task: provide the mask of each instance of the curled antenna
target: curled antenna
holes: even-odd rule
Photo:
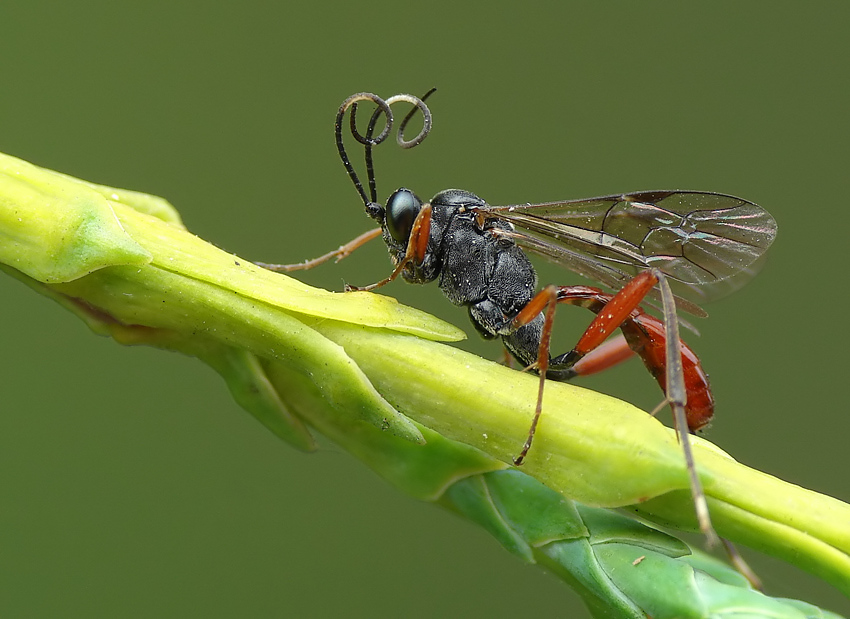
[[[414,147],[421,143],[430,132],[432,125],[432,119],[430,111],[424,102],[437,90],[434,86],[415,102],[411,101],[415,105],[405,117],[400,124],[397,136],[398,145],[402,148],[406,149]],[[404,140],[404,131],[408,123],[416,113],[417,109],[422,111],[424,121],[423,128],[420,132],[414,139],[407,141]],[[387,101],[391,104],[396,96]],[[405,95],[397,95],[398,98]]]
[[[338,151],[348,174],[366,206],[377,202],[376,178],[374,172],[372,153],[373,147],[385,141],[391,132],[394,119],[391,109],[392,105],[399,102],[407,102],[414,106],[401,122],[397,135],[397,142],[401,148],[411,148],[421,143],[430,132],[432,125],[432,118],[429,107],[423,102],[437,89],[433,88],[420,98],[405,94],[395,95],[385,100],[372,93],[363,92],[352,95],[345,100],[339,108],[335,123],[335,134]],[[368,196],[345,150],[342,132],[343,118],[350,108],[350,131],[355,140],[364,146],[364,152],[369,188]],[[365,134],[361,134],[356,128],[356,116],[357,104],[361,101],[370,101],[377,106],[370,119]],[[404,129],[417,111],[423,113],[423,129],[411,140],[404,140]],[[386,117],[386,124],[378,135],[374,135],[376,125],[382,114]]]

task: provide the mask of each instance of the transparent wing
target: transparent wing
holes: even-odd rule
[[[758,270],[755,264],[775,239],[777,226],[769,212],[746,200],[723,194],[691,191],[646,191],[635,193],[561,202],[506,206],[489,206],[478,209],[485,215],[507,220],[519,229],[510,234],[524,247],[557,262],[582,275],[614,288],[621,286],[623,281],[646,268],[657,268],[678,284],[675,288],[678,295],[700,303],[722,296],[746,283]]]

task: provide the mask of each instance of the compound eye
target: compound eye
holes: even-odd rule
[[[422,206],[422,202],[414,193],[407,189],[401,188],[394,192],[388,199],[386,209],[386,226],[392,238],[401,243],[406,243],[410,236],[413,224]]]

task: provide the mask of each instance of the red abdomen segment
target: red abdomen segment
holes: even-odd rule
[[[666,365],[664,325],[660,320],[649,314],[643,313],[635,318],[625,321],[621,327],[630,348],[637,353],[663,390],[666,382]],[[713,417],[714,409],[714,399],[709,386],[708,378],[701,365],[699,359],[692,349],[682,341],[681,346],[684,378],[687,394],[687,402],[685,406],[686,417],[689,430],[693,433],[707,426]]]
[[[665,334],[663,322],[637,306],[624,316],[611,316],[612,320],[622,320],[619,325],[628,346],[642,361],[664,391],[666,382]],[[707,377],[696,354],[683,340],[681,344],[684,380],[687,394],[685,410],[688,428],[693,433],[707,426],[713,417],[714,403]],[[598,315],[598,319],[604,320],[610,316],[600,314],[613,297],[596,288],[584,286],[566,286],[558,288],[557,301],[587,308]],[[578,375],[587,375],[609,367],[624,359],[622,347],[615,342],[600,355],[596,355],[590,350],[579,350],[587,355],[573,367]],[[601,352],[594,342],[594,352]],[[581,343],[576,349],[581,349]]]

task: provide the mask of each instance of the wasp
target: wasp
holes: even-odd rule
[[[466,309],[475,328],[486,339],[500,338],[514,359],[540,375],[537,404],[526,440],[513,463],[520,466],[530,450],[541,413],[545,378],[562,381],[604,369],[637,354],[665,392],[665,399],[654,412],[669,403],[685,454],[700,527],[710,540],[715,538],[687,435],[706,426],[713,416],[714,404],[707,378],[694,351],[680,339],[677,307],[697,316],[707,315],[698,305],[739,287],[755,274],[759,260],[776,237],[777,225],[770,213],[748,200],[720,193],[676,190],[646,191],[548,203],[494,206],[470,191],[455,189],[442,190],[426,202],[408,188],[397,188],[382,206],[378,201],[372,153],[393,131],[392,105],[404,102],[413,106],[398,128],[397,143],[404,149],[420,144],[432,129],[432,115],[425,101],[434,89],[421,98],[403,94],[384,99],[366,91],[349,96],[337,110],[335,136],[339,155],[369,215],[379,226],[320,258],[294,265],[261,265],[281,272],[309,268],[331,259],[340,260],[365,243],[381,236],[395,267],[389,277],[366,287],[347,286],[347,290],[374,290],[400,277],[410,283],[425,284],[435,280],[449,301]],[[571,351],[552,357],[549,347],[555,309],[560,303],[585,307],[597,315]],[[538,277],[526,252],[542,256],[610,290],[580,285],[538,287]],[[347,154],[343,140],[345,115],[349,113],[350,135],[363,146],[369,191],[368,195]],[[376,106],[364,134],[357,129],[356,110],[359,102],[369,102]],[[412,140],[404,140],[404,128],[418,110],[423,115],[423,129]],[[661,319],[640,307],[647,297],[660,303]],[[385,124],[376,136],[376,126],[383,115]],[[623,336],[608,339],[618,328]]]

